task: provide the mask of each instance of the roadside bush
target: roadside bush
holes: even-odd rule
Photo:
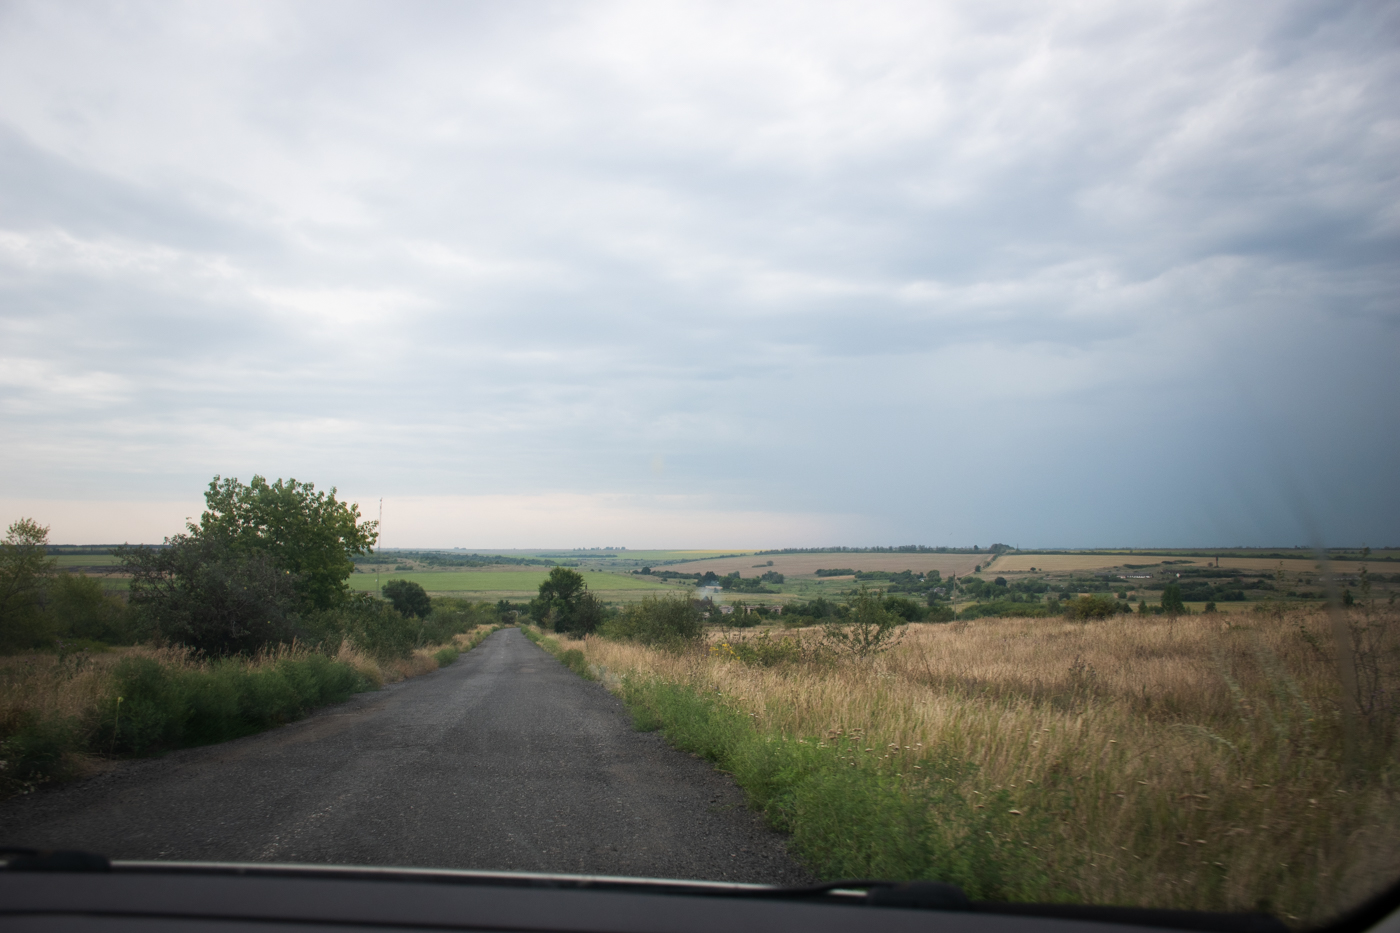
[[[410,621],[385,602],[367,593],[358,593],[351,596],[343,607],[311,613],[302,621],[302,630],[310,642],[332,652],[347,640],[356,647],[378,658],[387,659],[407,657],[415,647],[425,643],[423,636],[426,625],[422,620]]]
[[[419,618],[428,616],[433,607],[430,599],[423,587],[415,582],[396,578],[384,584],[382,588],[382,594],[393,606],[396,610],[406,617]]]
[[[446,647],[435,652],[434,657],[440,666],[445,666],[449,665],[457,660],[461,653],[456,649],[451,647]]]
[[[265,553],[238,553],[218,539],[180,535],[167,539],[167,548],[121,547],[115,553],[132,576],[129,604],[140,614],[156,638],[167,643],[187,646],[214,656],[254,652],[267,645],[292,641],[298,631],[293,608],[296,598],[295,577],[275,565]]]
[[[51,628],[63,642],[98,642],[110,645],[134,644],[142,633],[132,612],[125,601],[105,593],[99,580],[81,574],[61,573],[53,578],[48,587],[45,611],[51,620]]]
[[[448,642],[453,636],[470,631],[480,625],[496,624],[499,617],[494,607],[461,599],[439,597],[433,599],[430,613],[418,622],[422,644],[436,644]]]
[[[315,653],[255,665],[236,659],[221,660],[206,668],[184,668],[147,657],[125,657],[113,672],[113,698],[103,706],[89,726],[95,748],[143,756],[169,748],[223,741],[297,719],[316,707],[341,701],[369,686],[364,677],[347,664]]]
[[[687,596],[676,594],[659,597],[651,596],[623,608],[615,618],[609,620],[600,627],[599,634],[609,638],[635,641],[650,646],[678,650],[697,644],[703,636],[703,620],[699,611]]]

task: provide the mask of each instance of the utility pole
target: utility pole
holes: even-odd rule
[[[382,497],[380,497],[379,504],[378,519],[376,527],[376,531],[381,533],[382,524],[383,502]],[[380,574],[379,563],[376,561],[376,594],[382,596],[380,585]]]

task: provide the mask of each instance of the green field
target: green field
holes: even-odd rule
[[[52,558],[60,569],[67,569],[77,567],[98,567],[115,566],[118,558],[109,554],[95,554],[83,555],[61,554]]]
[[[527,594],[533,596],[549,574],[546,570],[522,571],[399,572],[379,574],[380,585],[394,579],[403,579],[418,583],[429,593]],[[598,572],[583,572],[590,590],[602,594],[621,593],[638,594],[678,589],[636,576]],[[349,578],[351,589],[369,592],[376,588],[376,575],[372,573],[356,573]]]

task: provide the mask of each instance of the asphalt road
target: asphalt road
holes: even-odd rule
[[[810,880],[786,855],[783,838],[765,828],[730,780],[703,761],[669,748],[658,735],[634,732],[622,703],[598,684],[581,680],[513,628],[497,632],[451,666],[317,712],[303,721],[232,742],[126,763],[86,780],[0,804],[0,844],[85,849],[117,858],[321,863],[533,871],[782,883]]]

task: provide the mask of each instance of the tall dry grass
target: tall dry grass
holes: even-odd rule
[[[1353,629],[1370,625],[1361,689],[1380,692],[1367,717],[1343,694],[1330,651],[1331,623],[1321,611],[1267,616],[1122,617],[1086,623],[1049,619],[1011,619],[910,626],[897,648],[868,662],[760,667],[737,663],[726,650],[674,654],[604,639],[561,640],[562,649],[578,648],[606,683],[622,677],[656,678],[716,697],[747,714],[760,732],[833,744],[855,738],[862,754],[884,758],[908,781],[919,781],[923,762],[946,753],[976,765],[964,791],[977,798],[1008,791],[1014,809],[1043,827],[1034,844],[1049,880],[1042,896],[1075,901],[1221,910],[1267,910],[1304,924],[1334,915],[1400,876],[1400,816],[1393,725],[1400,619],[1389,609],[1350,616]],[[1347,759],[1344,719],[1350,709],[1359,738]],[[751,632],[713,634],[711,643],[753,636]]]

